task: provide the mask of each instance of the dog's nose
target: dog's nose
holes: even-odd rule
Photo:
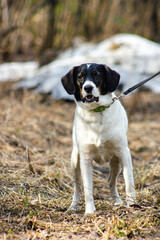
[[[84,86],[84,90],[88,93],[91,93],[93,89],[93,86],[89,85],[85,85],[87,86]]]

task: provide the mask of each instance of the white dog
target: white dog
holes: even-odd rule
[[[109,184],[113,200],[115,205],[122,204],[122,201],[117,190],[117,178],[122,168],[125,182],[126,196],[127,204],[130,205],[134,203],[135,199],[135,192],[131,156],[126,135],[128,124],[127,117],[124,109],[120,102],[116,101],[111,106],[110,104],[115,96],[114,92],[118,85],[120,77],[118,73],[106,66],[101,64],[84,64],[75,67],[66,74],[62,79],[62,83],[66,91],[70,94],[74,94],[75,99],[77,106],[75,111],[75,115],[73,127],[73,149],[71,157],[71,164],[74,181],[74,193],[72,202],[69,209],[76,210],[78,204],[80,199],[80,176],[82,175],[83,184],[85,196],[85,213],[94,213],[95,209],[93,195],[92,170],[93,170],[92,165],[93,160],[98,163],[109,162],[110,166]]]

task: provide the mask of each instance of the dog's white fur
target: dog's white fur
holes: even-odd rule
[[[99,102],[88,103],[84,103],[80,101],[76,102],[77,106],[76,107],[73,128],[73,149],[71,157],[71,164],[74,181],[74,193],[71,205],[69,209],[76,210],[78,204],[80,199],[80,176],[82,175],[85,197],[85,213],[94,213],[95,209],[93,195],[92,172],[92,162],[93,160],[99,163],[109,162],[110,166],[109,185],[114,204],[123,204],[118,193],[116,183],[117,183],[117,179],[122,167],[125,183],[127,204],[129,205],[134,203],[135,198],[135,194],[133,174],[131,156],[126,135],[128,124],[126,113],[123,107],[119,101],[117,101],[108,108],[102,112],[98,113],[90,111],[92,109],[102,105],[106,105],[111,103],[112,99],[115,95],[114,93],[109,93],[103,96],[98,91],[94,83],[91,84],[94,87],[93,92],[99,95]],[[85,92],[82,88],[82,93],[85,98]]]

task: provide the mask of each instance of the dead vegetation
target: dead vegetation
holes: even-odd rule
[[[149,1],[129,0],[131,1],[123,0],[116,1],[108,0],[68,0],[64,1],[58,0],[25,0],[21,1],[15,0],[0,0],[0,55],[0,62],[21,61],[27,61],[35,59],[39,60],[40,64],[43,65],[52,61],[62,49],[65,49],[71,46],[75,37],[79,37],[85,41],[99,42],[117,33],[128,33],[137,34],[155,41],[160,42],[160,0]]]
[[[154,239],[160,239],[160,157],[160,141],[159,134],[160,124],[159,120],[160,106],[160,100],[159,96],[148,92],[140,93],[124,100],[124,104],[129,114],[129,128],[128,137],[133,159],[135,180],[137,196],[137,204],[131,208],[123,207],[114,210],[112,203],[106,177],[108,172],[104,173],[101,169],[94,168],[94,193],[95,203],[97,210],[93,216],[84,216],[84,199],[81,200],[81,207],[77,213],[67,214],[65,212],[70,204],[73,191],[73,186],[70,171],[71,136],[73,115],[75,106],[74,103],[69,103],[61,101],[57,102],[43,96],[35,95],[27,91],[19,92],[10,91],[12,85],[8,84],[0,84],[0,122],[1,126],[0,141],[0,239]],[[121,175],[118,184],[120,192],[124,200],[124,183]]]

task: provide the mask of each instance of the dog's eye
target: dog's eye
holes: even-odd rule
[[[85,77],[85,73],[82,72],[79,76],[78,74],[78,80],[83,81]]]
[[[78,79],[83,79],[84,77],[85,76],[82,75],[78,76]]]

